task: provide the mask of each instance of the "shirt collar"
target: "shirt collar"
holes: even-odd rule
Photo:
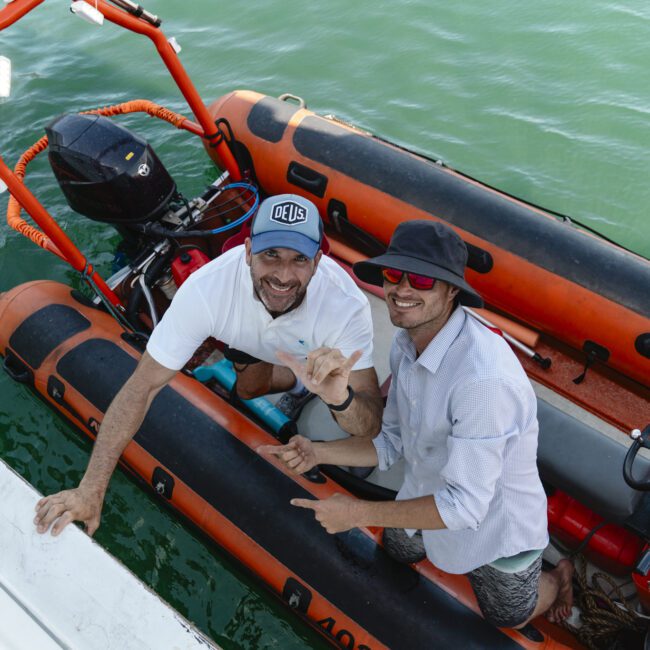
[[[434,374],[438,369],[446,353],[464,326],[467,316],[463,308],[459,306],[452,313],[448,320],[439,332],[435,336],[425,349],[421,355],[416,359],[416,351],[415,346],[408,334],[408,330],[400,330],[396,337],[396,343],[404,354],[408,357],[410,361],[418,363]]]

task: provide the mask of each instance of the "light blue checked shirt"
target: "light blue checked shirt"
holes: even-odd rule
[[[419,357],[405,329],[396,332],[390,355],[392,379],[380,434],[374,440],[381,469],[387,469],[402,455],[406,462],[405,478],[397,500],[433,495],[446,529],[422,531],[428,558],[438,567],[450,573],[466,573],[484,564],[525,551],[544,548],[548,544],[546,500],[536,465],[537,439],[536,399],[532,387],[515,355],[503,339],[457,308],[448,321]]]

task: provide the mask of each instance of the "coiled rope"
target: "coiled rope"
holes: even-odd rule
[[[618,584],[607,574],[601,572],[593,573],[590,585],[587,576],[587,561],[583,555],[579,555],[576,560],[576,570],[574,576],[579,586],[575,605],[580,608],[581,627],[576,627],[565,621],[561,624],[576,636],[578,640],[590,650],[604,650],[612,647],[623,633],[632,632],[642,638],[648,627],[648,620],[636,613],[629,600],[622,592]],[[604,587],[604,582],[610,587],[607,592]]]

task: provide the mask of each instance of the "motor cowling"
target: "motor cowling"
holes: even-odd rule
[[[71,208],[93,220],[119,225],[158,220],[165,213],[171,198],[177,192],[175,183],[151,147],[145,140],[107,118],[97,115],[65,114],[52,121],[46,128],[49,144],[49,160],[58,182]]]

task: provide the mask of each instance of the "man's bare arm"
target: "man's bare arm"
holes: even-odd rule
[[[292,505],[313,510],[316,518],[329,533],[342,532],[354,527],[374,526],[431,530],[444,529],[446,526],[439,513],[434,497],[428,496],[396,501],[368,501],[341,494],[336,494],[324,500],[300,499],[291,499]],[[313,442],[302,436],[295,436],[285,445],[267,445],[257,448],[260,454],[277,456],[293,473],[303,474],[318,464],[328,464],[358,466],[376,466],[379,460],[372,439],[365,437],[354,437],[328,442]]]
[[[73,521],[85,522],[88,533],[92,536],[98,527],[104,498],[111,476],[124,449],[138,430],[155,396],[177,373],[160,365],[146,351],[135,371],[120,390],[107,410],[99,431],[87,469],[77,489],[67,490],[43,498],[37,504],[35,522],[38,532],[45,533],[56,520],[52,530],[53,535],[59,534],[67,524]]]
[[[376,466],[378,462],[378,457],[371,439],[367,437],[353,437],[327,442],[314,442],[302,436],[296,435],[285,445],[267,445],[257,448],[258,453],[277,457],[293,472],[297,474],[305,473],[318,464],[344,465],[362,467]]]
[[[374,368],[352,371],[348,378],[348,383],[354,391],[354,398],[348,407],[342,411],[330,411],[341,428],[352,435],[357,436],[373,438],[379,433],[381,426],[383,405],[376,372]],[[345,398],[349,397],[346,390]]]
[[[434,497],[430,495],[407,500],[393,501],[368,501],[341,494],[336,494],[324,500],[296,499],[291,500],[292,505],[312,510],[316,518],[329,533],[339,533],[354,527],[365,527],[369,526],[437,530],[447,528],[439,513]]]

